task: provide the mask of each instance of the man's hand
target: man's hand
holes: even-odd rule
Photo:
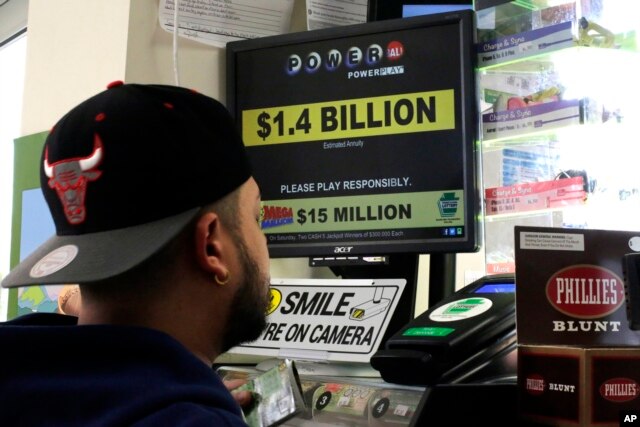
[[[253,401],[253,396],[251,392],[247,390],[237,391],[233,391],[237,388],[245,384],[248,381],[241,379],[235,379],[233,380],[224,380],[223,382],[228,390],[229,390],[237,403],[244,409],[248,408],[252,405]]]

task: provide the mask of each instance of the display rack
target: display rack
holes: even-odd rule
[[[640,69],[634,18],[638,5],[631,1],[579,0],[574,1],[528,0],[509,1],[479,0],[474,4],[477,15],[477,73],[483,172],[486,267],[488,275],[515,272],[513,227],[517,225],[548,226],[574,228],[638,229],[634,219],[640,211],[640,182],[633,157],[638,125],[637,89],[633,83]]]

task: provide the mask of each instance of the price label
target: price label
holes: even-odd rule
[[[284,112],[280,111],[272,118],[268,112],[264,111],[258,115],[257,121],[258,129],[257,134],[264,142],[271,134],[273,126],[278,136],[282,137],[285,133],[284,126]],[[309,108],[304,108],[296,121],[295,126],[288,129],[289,136],[298,132],[309,133],[311,126],[309,119]]]
[[[312,208],[308,210],[303,208],[297,210],[297,221],[300,225],[304,225],[308,220],[312,223],[323,223],[327,222],[328,218],[328,212],[327,208],[322,208],[316,209]]]
[[[380,231],[408,228],[430,227],[463,225],[463,208],[462,191],[447,193],[456,203],[445,211],[434,209],[443,203],[443,192],[411,192],[395,194],[314,198],[305,199],[269,200],[263,202],[261,218],[262,229],[267,234],[275,232],[305,232],[377,229],[376,233],[384,233],[377,237],[400,237],[392,232]],[[434,216],[434,212],[439,212],[440,215]]]
[[[247,110],[242,113],[242,128],[244,144],[249,146],[322,140],[431,131],[455,129],[454,89],[440,91],[421,92],[390,96],[354,99],[350,100]]]

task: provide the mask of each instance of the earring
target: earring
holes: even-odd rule
[[[227,270],[223,279],[218,278],[218,277],[216,274],[214,277],[215,282],[219,285],[225,285],[228,283],[230,275],[228,270]]]

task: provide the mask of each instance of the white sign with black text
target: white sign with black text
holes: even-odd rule
[[[378,348],[406,284],[406,279],[273,279],[271,286],[271,304],[268,311],[267,326],[258,340],[230,349],[234,353],[249,354],[273,357],[296,354],[316,355],[316,358],[328,361],[361,362],[369,362],[371,356]]]

